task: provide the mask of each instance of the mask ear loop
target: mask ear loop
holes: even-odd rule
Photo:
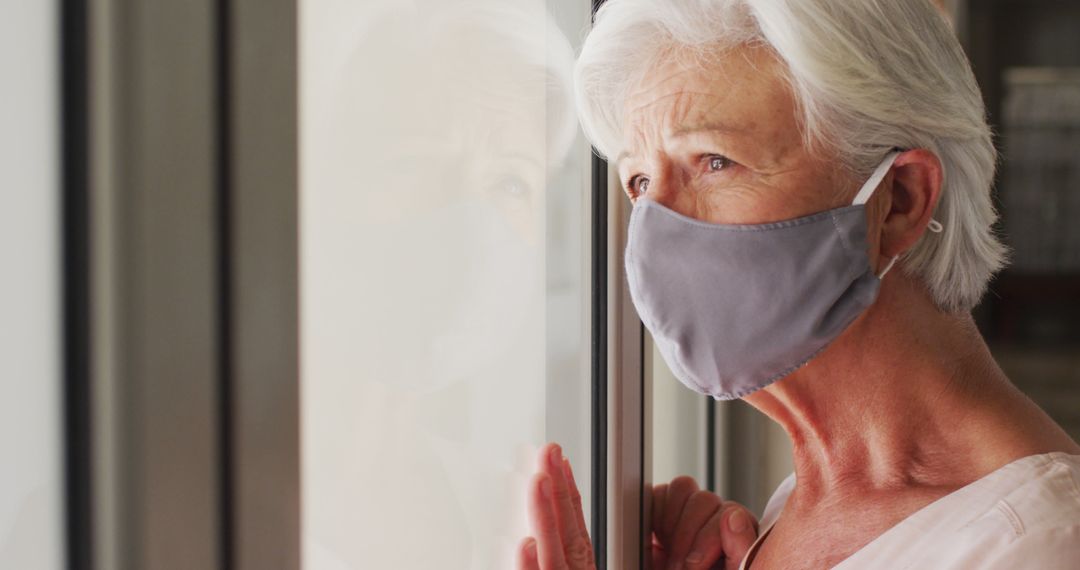
[[[863,205],[869,200],[889,171],[901,152],[895,151],[888,154],[878,166],[870,177],[857,194],[851,205]]]
[[[883,279],[884,277],[894,265],[902,254],[897,254],[887,263],[885,267],[877,276],[879,280]],[[935,219],[931,219],[927,226],[930,231],[937,234],[942,233],[944,229],[943,225]]]
[[[884,277],[894,265],[902,254],[897,254],[887,263],[885,267],[877,276],[879,280],[883,279]],[[931,219],[927,226],[930,231],[937,234],[942,233],[944,229],[943,225],[935,219]]]
[[[902,153],[898,151],[894,151],[889,153],[877,167],[873,173],[859,191],[853,201],[851,205],[863,205],[869,200],[889,171],[897,158]],[[876,277],[880,280],[884,277],[895,264],[900,256],[899,254],[892,258],[881,272]]]
[[[874,172],[857,194],[851,205],[862,205],[866,203],[873,194],[892,166],[901,153],[900,151],[895,151],[888,154],[878,166]],[[883,279],[886,274],[890,271],[898,260],[901,254],[897,254],[888,262],[884,268],[877,276],[879,280]],[[927,227],[931,232],[939,234],[943,232],[944,228],[942,224],[935,219],[931,219]]]
[[[887,263],[885,267],[877,276],[878,280],[882,280],[887,273],[891,270],[901,255],[899,253],[891,258],[891,260]]]

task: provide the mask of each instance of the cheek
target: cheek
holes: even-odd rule
[[[821,212],[836,207],[828,197],[830,192],[829,188],[813,188],[799,183],[801,179],[787,178],[780,180],[771,180],[767,183],[758,177],[748,175],[746,181],[717,183],[709,187],[704,185],[690,193],[695,199],[695,205],[702,219],[713,223],[734,224],[763,224],[793,219]]]
[[[726,224],[757,224],[778,221],[791,217],[789,204],[785,204],[782,196],[772,189],[748,185],[727,185],[722,187],[704,188],[691,193],[698,218],[711,223]]]

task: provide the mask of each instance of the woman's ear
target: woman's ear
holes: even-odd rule
[[[916,149],[901,153],[894,162],[892,169],[891,206],[884,220],[882,228],[880,250],[884,256],[891,257],[908,251],[927,230],[940,196],[943,174],[941,162],[935,154],[925,149]]]

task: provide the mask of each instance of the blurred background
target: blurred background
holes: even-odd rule
[[[1003,221],[1000,228],[1013,251],[1011,264],[993,283],[991,291],[978,312],[979,323],[998,360],[1011,379],[1076,438],[1080,439],[1080,220],[1080,46],[1080,3],[1059,1],[983,2],[968,0],[961,13],[960,29],[983,93],[1002,157],[996,194]]]
[[[759,512],[777,484],[791,472],[790,444],[781,430],[742,402],[718,403],[688,391],[672,377],[627,302],[620,255],[628,207],[605,163],[594,156],[575,123],[570,92],[572,62],[598,2],[580,0],[44,0],[6,3],[0,25],[1,59],[7,105],[0,107],[0,171],[6,176],[0,217],[0,339],[0,569],[506,568],[525,527],[523,491],[540,443],[559,440],[574,465],[602,567],[634,567],[641,548],[641,490],[682,474]],[[975,318],[1008,376],[1078,440],[1080,434],[1080,3],[1069,0],[941,0],[980,80],[1001,157],[995,196],[1013,263],[994,280]]]

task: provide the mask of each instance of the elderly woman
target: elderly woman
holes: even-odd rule
[[[742,398],[784,427],[794,444],[795,472],[775,493],[758,524],[744,508],[699,490],[685,477],[653,490],[654,563],[665,568],[1080,568],[1080,446],[1010,383],[995,363],[969,315],[1006,253],[991,230],[996,217],[989,195],[996,159],[978,88],[965,57],[948,24],[928,0],[611,0],[600,10],[576,67],[581,122],[597,149],[615,162],[633,206],[625,262],[633,302],[672,371],[686,386],[719,399]],[[546,446],[528,498],[536,536],[524,540],[518,553],[522,569],[592,568],[593,562],[574,481],[557,445]]]

